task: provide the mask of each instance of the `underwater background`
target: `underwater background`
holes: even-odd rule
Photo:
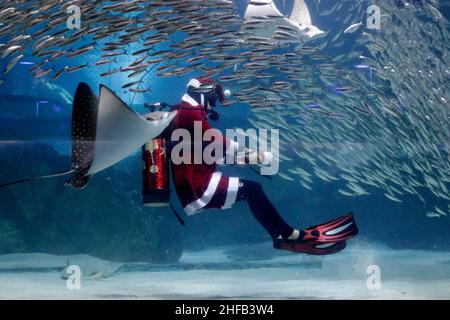
[[[264,243],[271,240],[257,223],[244,203],[239,203],[228,211],[210,210],[186,219],[186,228],[180,225],[169,208],[144,208],[141,197],[142,181],[141,156],[139,151],[117,165],[95,176],[85,190],[78,191],[63,187],[64,178],[34,182],[0,189],[0,254],[41,252],[58,255],[87,254],[104,259],[125,262],[176,263],[184,252],[201,250],[228,245],[240,245]],[[143,104],[161,101],[174,104],[180,101],[190,78],[203,75],[203,71],[195,71],[183,76],[161,78],[151,71],[145,80],[152,91],[138,96],[121,88],[127,77],[121,74],[108,78],[99,77],[104,70],[92,64],[76,73],[63,75],[54,82],[48,77],[35,78],[28,71],[29,65],[24,62],[0,78],[5,81],[0,85],[0,183],[67,170],[70,166],[71,118],[73,96],[78,83],[82,81],[97,89],[101,83],[109,87],[138,113],[146,113]],[[220,168],[225,174],[260,181],[273,203],[290,224],[304,227],[328,220],[351,211],[355,214],[361,232],[356,241],[362,246],[371,243],[378,243],[394,249],[417,249],[440,252],[450,250],[450,219],[444,215],[434,218],[426,215],[437,207],[450,214],[450,201],[436,195],[427,187],[417,188],[420,196],[404,193],[399,203],[388,199],[381,188],[366,186],[364,195],[346,196],[339,192],[348,184],[342,179],[327,181],[314,176],[314,169],[307,160],[297,157],[293,162],[281,161],[280,170],[284,173],[298,166],[313,175],[309,191],[294,176],[291,182],[280,176],[260,177],[248,168],[232,167]],[[393,51],[387,62],[395,65],[401,62],[407,65],[397,70],[399,79],[409,78],[413,91],[430,92],[439,86],[445,102],[438,106],[449,111],[449,33],[450,1],[411,1],[405,8],[404,1],[382,1],[382,9],[417,20],[417,31],[397,22],[395,32],[383,31],[386,43]],[[374,69],[382,69],[386,61],[370,48],[371,41],[358,41],[361,33],[343,35],[342,31],[352,23],[365,21],[367,6],[378,1],[343,1],[344,5],[328,14],[322,13],[335,7],[339,0],[307,1],[314,24],[326,32],[325,37],[307,42],[310,47],[320,47],[320,53],[328,56],[330,61],[337,56],[358,52],[372,58]],[[222,130],[229,128],[251,128],[258,120],[252,107],[245,103],[236,103],[226,108],[219,106],[220,120],[212,125]],[[416,108],[424,102],[407,96],[407,91],[387,86],[375,71],[371,80],[375,86],[380,85],[377,93],[396,101],[402,101],[405,108]],[[368,138],[356,147],[342,150],[344,158],[351,162],[362,154],[370,155],[378,146]],[[450,154],[444,146],[450,142],[449,116],[436,129],[448,140],[440,142],[442,168],[449,170]],[[359,73],[366,83],[351,83],[356,87],[369,82],[369,74],[355,67],[356,59],[350,58],[338,63],[350,73]],[[318,100],[333,109],[333,100],[326,95],[338,94],[318,79]],[[428,68],[437,74],[433,82],[426,82],[411,70]],[[313,121],[308,123],[296,123],[296,128],[314,136],[320,126]],[[422,39],[426,46],[413,42],[410,48],[401,48],[395,38],[406,38]],[[98,56],[100,52],[95,50],[77,59],[82,63]],[[281,11],[287,11],[292,1],[276,1]],[[225,82],[223,86],[237,93],[241,89],[238,83],[229,84]],[[442,14],[436,20],[427,7],[430,3]],[[334,123],[324,127],[332,134],[339,125],[339,120],[330,120]],[[426,62],[414,55],[414,50],[425,53],[432,62]],[[286,157],[294,157],[295,143],[283,151]],[[371,133],[360,128],[371,124],[362,120],[359,130],[362,136]],[[288,122],[291,118],[275,108],[267,113],[278,113]],[[121,56],[116,63],[129,63],[134,58]],[[333,46],[338,36],[347,38],[340,46]],[[239,12],[243,13],[246,2],[237,0]],[[35,65],[38,60],[26,55],[23,60]],[[178,210],[182,212],[173,190],[173,202]],[[4,69],[7,62],[0,59],[0,69]],[[329,169],[331,174],[339,174],[339,169]],[[425,125],[432,127],[438,124],[431,121]],[[282,128],[279,134],[282,138],[286,130]],[[450,187],[449,179],[442,184]],[[233,74],[229,69],[223,74]],[[6,40],[0,36],[0,44]],[[395,161],[401,162],[401,155]]]

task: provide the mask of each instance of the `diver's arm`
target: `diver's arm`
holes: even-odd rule
[[[232,157],[236,160],[234,164],[241,165],[262,165],[267,166],[271,165],[274,157],[271,152],[267,152],[259,151],[248,149],[234,141],[225,138],[227,146],[226,151],[226,155]]]
[[[248,149],[241,145],[235,141],[228,138],[222,135],[219,139],[223,139],[224,151],[225,156],[228,160],[230,158],[235,160],[233,164],[242,165],[256,165],[271,166],[274,156],[271,152],[265,152]],[[209,129],[213,129],[212,128],[205,119],[205,124]]]
[[[246,148],[235,141],[228,138],[222,134],[216,135],[215,139],[222,139],[223,141],[224,150],[223,151],[226,159],[235,159],[234,164],[243,165],[255,164],[260,165],[268,166],[272,164],[273,158],[273,154],[270,152],[255,151]],[[208,122],[205,117],[201,117],[198,112],[195,117],[194,121],[201,121],[203,134],[209,130],[214,129]]]
[[[153,112],[149,113],[146,114],[140,116],[149,121],[157,121],[161,119],[165,113],[166,112]]]

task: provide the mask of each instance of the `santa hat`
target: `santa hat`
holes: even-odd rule
[[[222,86],[214,80],[212,78],[206,77],[202,77],[200,78],[196,78],[192,79],[188,82],[187,87],[189,89],[194,89],[195,91],[207,93],[212,91],[215,90],[215,92],[218,96],[220,102],[223,103],[225,102],[227,97],[231,96],[231,91],[229,90],[223,90]]]

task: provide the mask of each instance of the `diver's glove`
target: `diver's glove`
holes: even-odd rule
[[[273,161],[274,157],[273,153],[269,152],[261,152],[263,151],[258,152],[253,150],[250,150],[246,149],[245,151],[237,152],[236,155],[236,163],[239,165],[245,165],[249,164],[265,166],[271,166]]]
[[[259,152],[258,155],[258,164],[265,166],[271,166],[274,159],[274,156],[272,152]]]

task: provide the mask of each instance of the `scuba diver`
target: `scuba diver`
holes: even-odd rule
[[[227,177],[217,170],[218,161],[212,164],[206,164],[203,159],[200,164],[188,163],[175,164],[172,160],[171,162],[173,180],[177,194],[184,209],[189,217],[206,209],[229,209],[237,202],[246,201],[252,214],[273,239],[274,248],[293,252],[320,255],[332,254],[343,250],[346,246],[346,241],[356,235],[358,231],[354,218],[351,213],[324,224],[319,225],[303,230],[297,229],[291,226],[284,220],[268,198],[262,187],[258,182],[232,177]],[[182,98],[182,103],[170,107],[178,113],[163,135],[165,141],[170,141],[172,133],[178,129],[186,130],[194,137],[194,128],[196,123],[201,123],[202,134],[212,128],[207,119],[218,121],[219,115],[215,109],[217,102],[225,104],[227,96],[232,93],[228,90],[224,91],[221,85],[209,77],[192,79],[187,86],[187,92]],[[246,164],[252,159],[257,160],[258,165],[267,166],[272,162],[274,157],[271,152],[258,152],[246,149],[234,141],[221,136],[223,140],[224,154],[238,156],[244,152]],[[144,203],[153,199],[147,199],[144,187]],[[165,103],[161,106],[170,106]],[[203,147],[206,142],[202,141]]]
[[[143,187],[144,205],[157,206],[170,204],[169,169],[169,151],[173,150],[172,134],[180,128],[195,138],[196,127],[201,124],[201,140],[205,140],[202,135],[212,128],[207,120],[218,120],[219,115],[215,110],[217,102],[224,104],[231,93],[213,80],[205,77],[191,80],[187,86],[187,92],[182,98],[182,102],[176,106],[162,105],[171,107],[171,112],[154,112],[144,116],[138,115],[107,87],[101,86],[98,98],[87,84],[80,83],[75,94],[72,119],[72,147],[71,168],[63,172],[0,184],[1,188],[26,182],[68,176],[72,176],[64,185],[83,190],[88,184],[93,175],[110,167],[130,155],[142,145],[144,166],[143,175]],[[299,253],[322,255],[337,253],[345,248],[347,240],[357,235],[358,229],[351,213],[326,223],[302,230],[292,227],[284,220],[268,198],[259,182],[232,177],[227,177],[217,170],[220,159],[208,165],[202,155],[200,163],[193,161],[188,163],[171,161],[172,173],[175,188],[185,212],[190,216],[211,208],[226,209],[231,208],[235,202],[246,201],[252,214],[273,239],[274,248]],[[216,132],[214,142],[221,140],[223,144],[223,154],[231,155],[241,163],[257,163],[262,166],[269,166],[274,160],[273,153],[250,150]],[[200,141],[203,147],[212,141]],[[182,219],[176,214],[178,219],[183,223]]]

